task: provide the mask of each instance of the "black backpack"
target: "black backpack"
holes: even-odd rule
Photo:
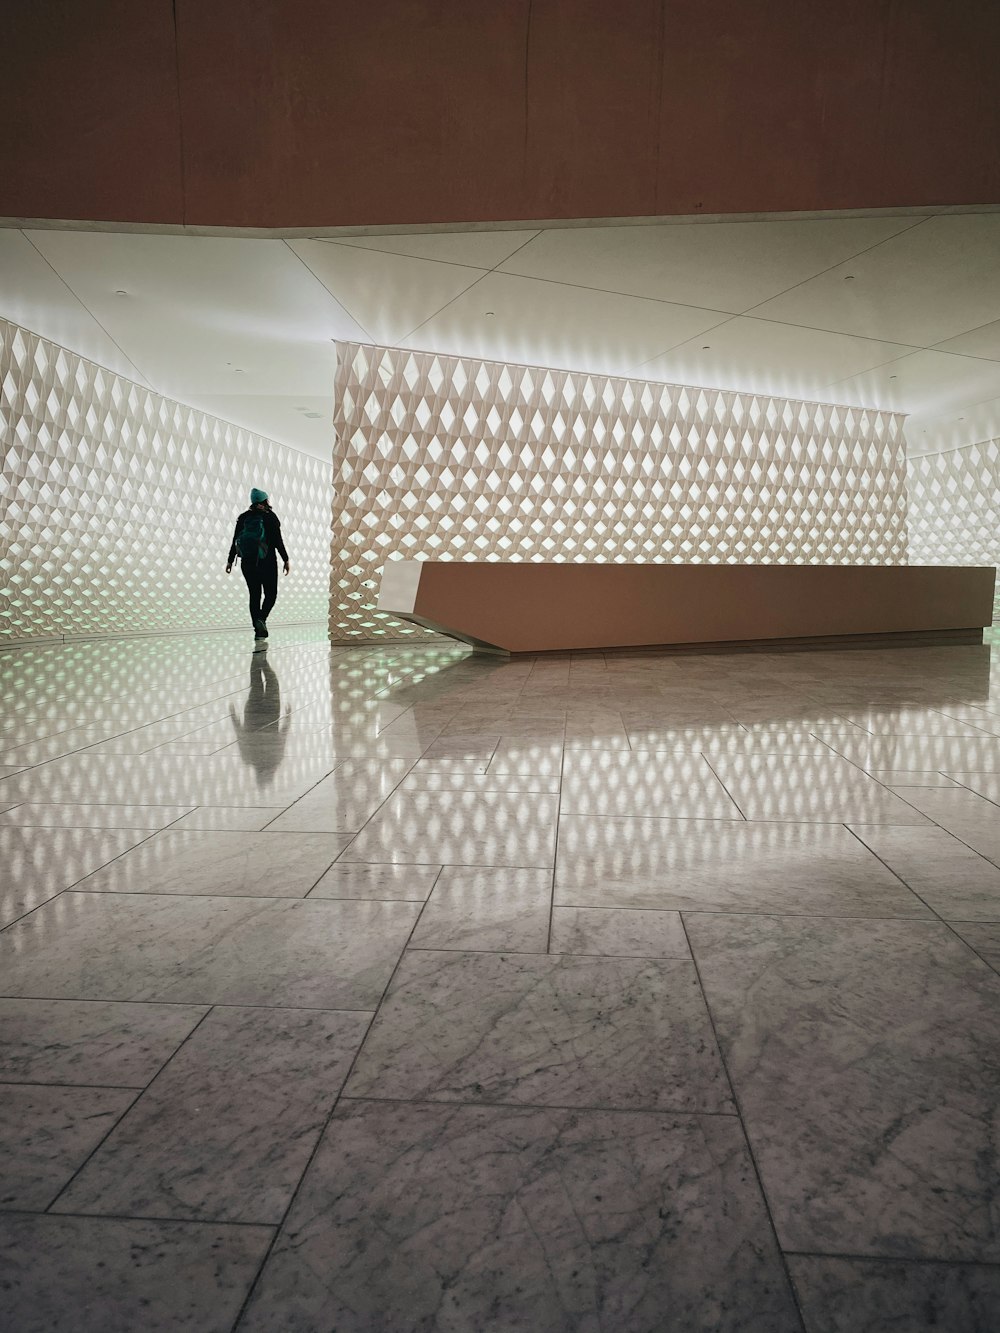
[[[238,552],[243,563],[255,563],[265,559],[269,549],[266,537],[266,530],[263,515],[254,513],[247,517],[237,541]]]

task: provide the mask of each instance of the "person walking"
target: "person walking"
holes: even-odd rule
[[[231,572],[235,558],[239,556],[243,575],[248,587],[250,615],[256,639],[268,638],[267,618],[277,598],[277,554],[282,557],[285,576],[290,573],[290,561],[282,539],[280,521],[271,508],[267,492],[255,487],[250,491],[250,507],[238,516],[226,567],[227,576]]]

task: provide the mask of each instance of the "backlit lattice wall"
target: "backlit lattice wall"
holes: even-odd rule
[[[964,447],[908,459],[907,471],[909,526],[909,559],[912,564],[1000,566],[1000,439],[992,439]],[[994,621],[1000,620],[1000,592],[999,588]]]
[[[272,493],[292,562],[292,575],[281,582],[274,623],[324,621],[329,610],[330,465],[163,397],[8,322],[0,320],[0,429],[3,452],[0,485],[0,639],[238,627],[248,623],[245,585],[237,570],[227,579],[224,566],[236,514],[248,504],[248,487],[259,484]]]
[[[424,632],[374,611],[380,571],[389,558],[626,562],[904,563],[906,559],[905,457],[901,415],[873,411],[346,343],[338,344],[335,417],[331,632],[338,641],[423,636]]]

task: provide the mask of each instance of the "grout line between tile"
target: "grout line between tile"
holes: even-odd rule
[[[324,1139],[366,1041],[416,930],[426,906],[425,901],[420,908],[380,997],[370,1015],[369,1021],[337,1091],[294,1188],[290,1193],[287,1205],[269,1243],[232,1325],[233,1333],[238,1328],[258,1286],[272,1252],[298,1197],[304,1181]],[[435,879],[435,886],[440,875],[440,870]]]
[[[805,1320],[787,1260],[782,1249],[777,1227],[760,1169],[749,1134],[741,1102],[725,1056],[723,1045],[719,1038],[718,1029],[684,917],[682,912],[681,922],[690,952],[698,985],[710,1024],[716,1047],[742,1131],[744,1140],[770,1228],[776,1251],[780,1257],[789,1291],[798,1313],[801,1328],[805,1330]]]
[[[213,1008],[209,1007],[197,1020],[191,1029],[165,1059],[153,1077],[115,1120],[109,1129],[63,1185],[43,1211],[49,1213],[75,1181],[145,1094],[162,1074],[176,1056],[211,1014]]]

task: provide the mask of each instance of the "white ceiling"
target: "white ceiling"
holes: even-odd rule
[[[924,452],[1000,435],[1000,210],[984,213],[650,224],[344,237],[300,240],[74,231],[0,229],[0,314],[162,393],[321,457],[330,457],[334,340],[342,338],[906,411],[910,451]]]

